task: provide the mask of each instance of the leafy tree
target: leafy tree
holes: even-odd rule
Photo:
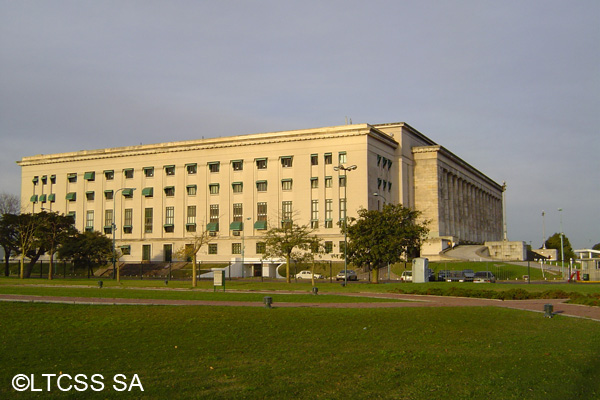
[[[594,250],[600,250],[600,243],[598,243],[596,244],[591,248]]]
[[[551,249],[557,249],[558,251],[557,259],[561,260],[560,259],[561,255],[561,244],[560,233],[556,233],[549,237],[545,243],[546,248]],[[567,237],[563,235],[564,250],[564,254],[565,260],[563,261],[567,261],[572,258],[576,260],[576,256]]]
[[[3,214],[0,220],[0,245],[3,248],[5,257],[5,276],[10,276],[9,260],[12,253],[17,251],[18,247],[17,242],[17,233],[14,224],[12,223],[14,214]]]
[[[402,260],[404,256],[409,256],[418,252],[423,241],[428,233],[427,222],[418,222],[417,220],[421,213],[398,204],[386,204],[381,211],[361,209],[358,212],[358,218],[350,217],[347,228],[348,243],[347,256],[349,261],[358,266],[366,266],[373,271],[372,278],[373,283],[378,283],[378,269],[385,266],[389,263],[394,263]]]
[[[74,222],[73,217],[62,215],[52,212],[49,213],[43,212],[38,214],[42,228],[38,233],[40,243],[49,255],[49,268],[48,279],[52,279],[54,263],[54,256],[59,246],[65,243],[77,234],[77,229],[73,226]]]
[[[37,243],[37,235],[41,227],[40,228],[39,220],[36,215],[27,213],[18,215],[12,214],[5,214],[3,218],[15,229],[15,242],[17,254],[20,254],[20,271],[19,275],[21,279],[28,278],[31,272],[31,263],[26,272],[25,269],[25,258],[30,257],[35,251]]]
[[[211,236],[209,231],[203,229],[201,232],[197,232],[191,239],[191,243],[179,249],[176,253],[177,258],[188,260],[191,259],[193,263],[193,268],[192,287],[197,287],[197,255],[201,248],[216,239],[216,236]]]
[[[290,267],[290,260],[309,261],[313,259],[316,253],[312,251],[320,247],[320,239],[313,235],[314,230],[307,225],[299,225],[292,219],[281,222],[281,227],[277,226],[270,229],[266,232],[264,238],[266,249],[262,259],[273,258],[285,258],[286,262],[286,282],[291,284]],[[314,284],[314,274],[313,276],[313,286]]]
[[[74,266],[79,268],[86,267],[89,275],[93,269],[108,264],[112,257],[112,241],[100,232],[85,232],[83,233],[78,233],[70,240],[64,243],[58,250],[58,257],[63,260],[72,260]]]

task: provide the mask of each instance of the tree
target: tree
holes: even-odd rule
[[[28,278],[31,271],[31,267],[28,268],[28,271],[25,271],[25,258],[31,255],[35,248],[36,244],[36,236],[40,227],[36,214],[21,214],[17,215],[13,214],[5,214],[3,219],[6,219],[8,224],[12,225],[15,231],[15,240],[16,250],[20,255],[20,271],[19,275],[21,279]]]
[[[411,255],[417,252],[428,233],[427,221],[421,222],[417,221],[421,213],[401,205],[385,204],[381,211],[361,209],[358,212],[358,218],[349,218],[347,229],[348,242],[347,255],[349,261],[358,266],[366,266],[373,271],[372,279],[373,283],[378,283],[378,269],[390,263],[398,262],[405,256]]]
[[[596,244],[591,248],[594,250],[600,250],[600,243],[598,243]]]
[[[20,212],[20,202],[18,197],[14,195],[6,193],[0,193],[0,245],[4,249],[5,263],[5,276],[10,276],[9,260],[13,251],[16,251],[16,233],[14,227],[6,221],[4,219],[4,215],[10,214],[11,215],[18,215]]]
[[[76,235],[77,231],[74,225],[74,221],[72,216],[67,216],[52,212],[48,213],[44,212],[38,214],[43,227],[38,233],[40,242],[43,246],[49,256],[49,266],[48,279],[53,279],[54,256],[59,246],[65,243]]]
[[[20,201],[18,197],[14,195],[6,193],[0,193],[0,215],[9,214],[20,214]]]
[[[307,225],[298,225],[293,219],[282,221],[281,227],[274,227],[268,230],[265,234],[265,252],[262,259],[273,258],[285,258],[286,262],[286,282],[291,284],[290,269],[290,259],[308,261],[313,260],[315,253],[311,251],[320,247],[320,239],[313,235],[314,230]],[[313,276],[313,286],[314,284],[314,274]]]
[[[112,256],[112,241],[100,232],[92,232],[77,233],[72,239],[67,241],[58,248],[58,257],[63,260],[72,260],[75,267],[86,267],[89,275],[95,267],[96,268],[108,264]]]
[[[546,249],[557,249],[558,251],[557,259],[561,260],[560,259],[561,255],[561,244],[560,233],[556,233],[549,237],[545,243]],[[576,259],[576,256],[567,237],[563,235],[564,253],[564,260],[560,261],[567,261],[572,258],[572,259]]]
[[[216,236],[211,236],[209,231],[203,229],[201,232],[197,232],[191,239],[191,243],[181,248],[176,252],[176,256],[181,259],[192,260],[193,264],[193,268],[192,287],[197,287],[197,255],[200,249],[215,239],[216,239]]]

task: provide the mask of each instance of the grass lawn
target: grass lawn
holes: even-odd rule
[[[596,399],[600,397],[600,382],[597,378],[600,367],[600,330],[598,322],[558,316],[549,320],[538,314],[498,308],[321,309],[277,309],[230,307],[99,306],[17,303],[0,303],[0,399],[54,398],[235,399],[519,399]],[[9,383],[16,374],[35,374],[37,387],[46,387],[42,374],[103,374],[105,387],[103,392],[60,392],[53,383],[51,392],[15,392]],[[117,392],[111,387],[114,374],[138,375],[145,391]]]

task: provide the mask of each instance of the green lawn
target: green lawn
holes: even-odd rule
[[[81,305],[0,303],[0,399],[58,398],[231,399],[519,399],[597,399],[600,395],[600,381],[596,378],[600,367],[600,330],[598,322],[559,316],[548,320],[540,314],[497,308],[336,309],[212,307],[117,306],[102,307]],[[38,387],[44,387],[41,374],[102,374],[106,385],[103,392],[94,391],[62,393],[52,384],[52,392],[17,392],[11,389],[11,379],[17,374],[34,374]],[[117,392],[111,387],[114,374],[138,375],[144,389],[143,394],[135,386],[131,392]]]

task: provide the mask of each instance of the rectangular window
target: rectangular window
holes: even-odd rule
[[[104,223],[105,233],[112,233],[113,224],[114,220],[114,212],[112,209],[109,209],[105,210],[105,216]]]
[[[88,210],[86,213],[86,223],[85,230],[88,231],[93,231],[94,227],[94,211],[92,210]]]
[[[318,165],[318,154],[311,154],[311,165],[314,166]]]
[[[114,170],[106,170],[105,172],[104,170],[105,179],[108,180],[113,180],[114,178]]]
[[[347,161],[347,156],[346,152],[339,152],[339,164],[345,164]]]
[[[164,188],[165,196],[170,197],[174,196],[175,191],[175,187],[173,186],[168,186]]]
[[[208,254],[210,254],[214,255],[218,254],[218,247],[216,243],[209,243],[208,246]]]
[[[325,244],[325,251],[327,254],[332,253],[333,249],[333,242],[331,241],[325,241],[324,246]]]
[[[173,165],[166,165],[165,167],[164,165],[165,173],[168,176],[174,176],[175,174],[175,166]]]
[[[327,165],[332,164],[332,153],[325,153],[324,156],[324,163]]]
[[[209,162],[208,165],[209,171],[212,173],[218,173],[220,170],[220,162]]]
[[[346,199],[343,199],[343,198],[339,200],[340,214],[340,220],[344,220],[346,217]]]
[[[50,183],[55,184],[56,184],[56,175],[51,175],[50,178]]]
[[[90,201],[95,199],[95,192],[93,191],[87,191],[86,194],[86,199]]]
[[[332,208],[333,200],[331,199],[326,199],[325,208],[325,228],[332,228],[333,226],[332,222],[333,218],[333,212]]]
[[[187,211],[186,230],[189,232],[195,232],[196,230],[196,207],[195,205],[193,206],[189,206],[187,207]]]
[[[233,221],[236,222],[243,222],[243,204],[241,203],[236,203],[234,204],[233,205]]]
[[[69,173],[67,177],[69,183],[76,183],[77,181],[77,174],[75,173]]]
[[[84,177],[85,180],[90,181],[95,181],[95,172],[85,172]]]
[[[105,190],[104,195],[106,200],[112,200],[114,196],[114,191],[112,190]]]
[[[195,185],[189,185],[185,188],[187,189],[187,194],[191,196],[195,196],[197,193],[197,186]]]
[[[257,220],[260,221],[267,221],[267,203],[265,202],[260,202],[258,203],[257,204]]]
[[[257,181],[256,183],[257,187],[257,191],[260,192],[266,192],[267,190],[267,181]]]
[[[125,209],[124,211],[123,232],[126,233],[132,233],[133,221],[133,209]]]
[[[174,230],[174,221],[175,215],[173,206],[170,206],[165,208],[165,222],[164,226],[165,232],[173,232]]]
[[[266,243],[264,242],[257,242],[256,245],[256,254],[264,254],[266,251]]]
[[[232,162],[232,167],[234,171],[242,171],[243,169],[243,160],[235,160],[233,161]]]
[[[330,176],[326,176],[325,179],[325,187],[327,188],[331,188],[332,186],[332,177]]]
[[[210,207],[210,223],[218,223],[219,221],[219,205],[217,204],[211,204]]]
[[[143,245],[142,248],[142,261],[150,261],[151,259],[151,245]]]
[[[281,164],[283,168],[291,168],[292,166],[293,161],[293,157],[291,156],[282,156],[281,159]]]
[[[241,182],[234,182],[233,181],[232,186],[233,193],[242,193],[243,191],[243,183]]]
[[[256,158],[256,163],[257,169],[266,169],[267,167],[267,158],[258,158],[257,160]]]
[[[292,190],[292,187],[293,183],[292,179],[282,179],[281,184],[282,182],[282,190],[287,191]]]
[[[153,229],[153,208],[145,208],[144,213],[144,232],[147,233],[152,233]]]
[[[126,179],[132,179],[134,176],[134,169],[132,168],[128,169],[124,169],[123,172]]]
[[[346,176],[340,176],[339,179],[339,187],[345,187],[346,185]]]
[[[211,195],[214,195],[219,194],[219,190],[220,186],[217,182],[216,184],[209,184],[209,191]]]
[[[121,254],[124,255],[131,255],[131,246],[129,245],[122,245],[121,247],[120,245]]]
[[[242,244],[240,243],[232,243],[232,254],[241,254],[242,250]]]
[[[195,164],[188,164],[186,165],[186,169],[188,174],[192,175],[197,173],[197,164],[193,163]]]
[[[148,198],[152,198],[153,196],[153,189],[152,187],[149,187],[142,189],[142,196]]]
[[[319,203],[318,200],[312,200],[311,203],[311,228],[315,229],[318,228],[319,212],[318,207]]]
[[[311,188],[316,189],[314,188],[318,188],[318,178],[316,177],[312,177],[311,180]]]
[[[154,177],[154,167],[144,167],[143,170],[145,177],[148,178]]]
[[[171,263],[172,261],[173,248],[172,244],[164,244],[163,248],[164,262]]]
[[[283,201],[282,204],[282,227],[292,222],[293,212],[292,205],[292,201]]]

